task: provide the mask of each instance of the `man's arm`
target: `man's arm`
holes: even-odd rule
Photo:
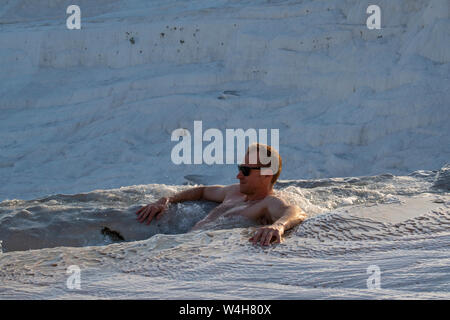
[[[227,191],[228,187],[220,186],[203,186],[201,187],[196,187],[177,193],[170,197],[164,197],[160,199],[156,202],[143,207],[135,213],[139,215],[137,218],[141,223],[145,221],[148,225],[154,217],[159,220],[163,214],[167,210],[169,203],[176,203],[188,201],[205,200],[217,202],[223,202]]]
[[[187,201],[205,200],[217,202],[221,203],[224,199],[226,194],[227,187],[221,186],[203,186],[201,187],[197,187],[186,190],[178,193],[168,198],[170,203],[175,203]]]
[[[275,222],[271,225],[262,227],[258,229],[255,235],[248,240],[255,244],[259,241],[261,245],[269,245],[274,238],[276,243],[280,243],[283,234],[287,230],[299,224],[307,218],[307,215],[298,207],[293,205],[289,205],[280,199],[270,199],[267,209]]]

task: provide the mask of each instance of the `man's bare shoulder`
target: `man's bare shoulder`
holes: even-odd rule
[[[264,198],[265,203],[272,206],[288,206],[290,205],[281,195],[277,194],[270,194]]]
[[[227,192],[225,193],[232,192],[239,192],[240,188],[239,189],[239,184],[234,184],[230,185],[216,185],[206,186],[210,188],[215,188],[219,189],[223,192]]]
[[[234,196],[240,194],[239,187],[238,183],[233,185],[217,185],[209,186],[205,187],[203,194],[203,198],[207,200],[218,202],[222,202],[226,200],[226,199]]]
[[[234,184],[230,185],[224,186],[224,192],[225,192],[227,196],[238,194],[241,194],[239,184]]]
[[[303,212],[303,211],[300,207],[296,205],[291,203],[281,195],[277,194],[271,194],[264,199],[266,208],[267,208],[270,213],[276,215],[279,213],[283,212],[288,209],[292,210],[293,209],[299,212]]]

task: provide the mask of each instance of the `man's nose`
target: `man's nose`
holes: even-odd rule
[[[239,180],[244,178],[245,177],[242,172],[243,171],[239,170],[237,175],[236,178],[239,179]]]

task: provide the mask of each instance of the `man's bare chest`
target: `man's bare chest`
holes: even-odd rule
[[[217,217],[220,216],[226,217],[241,216],[246,217],[252,220],[257,220],[266,214],[265,213],[264,207],[260,201],[246,201],[242,198],[231,198],[226,200],[214,209],[211,213],[212,214]]]

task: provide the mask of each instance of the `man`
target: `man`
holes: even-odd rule
[[[237,177],[239,184],[224,186],[208,186],[196,187],[176,194],[170,197],[163,197],[156,202],[143,207],[136,212],[139,221],[149,224],[153,218],[159,219],[167,210],[169,204],[187,201],[206,200],[222,203],[215,208],[202,220],[195,225],[192,230],[198,229],[221,216],[229,217],[235,215],[241,215],[265,225],[258,229],[254,236],[249,239],[253,244],[268,245],[272,242],[279,244],[285,231],[297,225],[306,219],[306,215],[299,207],[289,204],[278,196],[274,194],[273,187],[281,172],[282,162],[279,153],[269,146],[261,144],[254,144],[249,147],[245,156],[244,164],[238,166],[239,170]],[[270,161],[261,161],[265,159]]]

